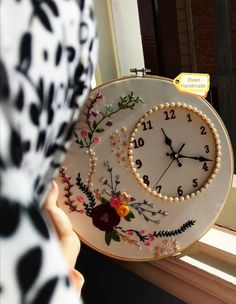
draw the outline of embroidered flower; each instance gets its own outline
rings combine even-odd
[[[121,217],[124,217],[128,215],[130,210],[128,206],[123,204],[121,206],[116,209],[117,214]]]
[[[102,204],[95,207],[92,212],[92,217],[93,225],[99,229],[103,231],[104,231],[108,232],[113,230],[113,227],[118,225],[120,221],[120,218],[115,209],[108,204]]]
[[[76,198],[78,202],[79,203],[83,204],[85,201],[83,197],[78,195]]]
[[[88,135],[88,132],[86,130],[82,130],[80,133],[82,138],[86,139]]]
[[[121,192],[119,196],[119,198],[122,204],[126,204],[130,203],[130,199],[131,199],[130,195],[125,192]]]
[[[119,198],[117,197],[112,197],[110,201],[111,208],[112,207],[116,209],[120,207],[121,206],[121,202]]]
[[[170,255],[176,252],[178,249],[179,248],[178,243],[175,239],[171,238],[172,239],[166,239],[162,240],[161,244],[156,246],[155,245],[154,252],[154,257],[161,257]]]
[[[113,125],[111,120],[110,120],[106,123],[106,127],[107,126],[111,127]]]
[[[93,143],[94,142],[95,143],[99,143],[101,139],[99,138],[101,137],[98,136],[94,137]]]

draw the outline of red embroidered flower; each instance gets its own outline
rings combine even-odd
[[[82,138],[85,138],[83,139],[87,138],[88,134],[89,133],[85,130],[82,130],[80,133]]]
[[[92,216],[93,225],[99,229],[107,232],[112,231],[114,226],[118,225],[120,221],[120,218],[115,209],[108,204],[102,204],[97,206],[93,209]]]
[[[112,197],[110,201],[111,208],[112,207],[116,209],[120,207],[121,203],[120,199],[117,197]]]

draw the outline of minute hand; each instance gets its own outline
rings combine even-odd
[[[212,159],[208,159],[202,156],[197,157],[199,156],[188,156],[180,154],[179,153],[178,158],[187,158],[197,160],[201,162],[212,161]]]

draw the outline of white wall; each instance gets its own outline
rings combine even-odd
[[[115,36],[119,68],[119,76],[125,76],[130,75],[130,68],[144,68],[144,61],[139,20],[137,0],[110,0],[110,6],[112,14],[114,30],[114,36]]]

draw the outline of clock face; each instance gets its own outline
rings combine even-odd
[[[144,114],[137,123],[130,138],[129,153],[129,159],[131,168],[137,180],[143,188],[155,196],[169,200],[173,200],[177,201],[187,199],[198,194],[208,187],[220,165],[220,146],[217,132],[210,120],[201,112],[197,108],[184,104],[171,102],[171,104],[162,104],[157,107],[154,107]]]

